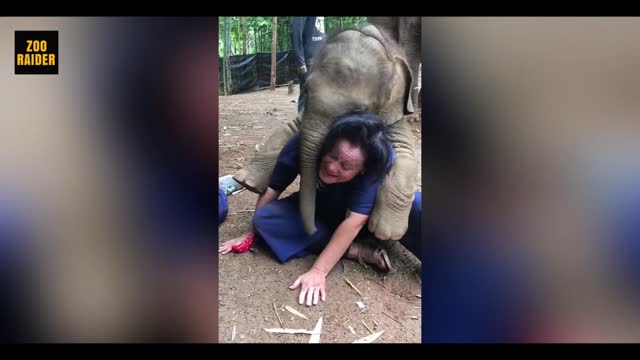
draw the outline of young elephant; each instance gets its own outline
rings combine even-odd
[[[381,115],[388,127],[389,138],[393,145],[397,160],[378,192],[375,208],[369,219],[369,230],[380,239],[400,239],[407,230],[408,218],[415,192],[418,169],[413,137],[403,115],[414,111],[410,94],[413,75],[407,62],[405,53],[387,33],[372,24],[357,30],[349,30],[339,33],[329,40],[319,54],[314,68],[309,75],[304,91],[308,93],[308,100],[303,111],[294,120],[274,132],[248,166],[235,174],[234,178],[250,190],[261,193],[265,190],[277,156],[288,139],[299,130],[301,134],[301,163],[300,208],[306,231],[311,234],[317,230],[314,225],[317,176],[317,160],[319,149],[331,123],[339,115],[354,111],[372,112]]]

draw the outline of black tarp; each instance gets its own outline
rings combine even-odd
[[[232,93],[236,94],[270,86],[271,66],[271,52],[262,52],[256,54],[233,56],[230,57],[230,63],[232,83]],[[292,80],[297,84],[298,78],[296,67],[294,61],[292,50],[276,52],[276,84],[279,85],[285,84]],[[219,78],[221,92],[223,88],[223,58],[219,58]]]

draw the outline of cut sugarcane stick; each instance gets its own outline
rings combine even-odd
[[[303,318],[307,320],[309,320],[305,315],[299,312],[291,307],[287,305],[285,307],[286,310],[295,315],[299,317]]]
[[[343,277],[344,279],[347,283],[349,285],[362,297],[362,293],[358,290],[352,282],[345,277]]]
[[[371,343],[381,336],[384,331],[380,331],[380,332],[375,333],[362,338],[357,340],[351,343]]]
[[[352,334],[357,336],[357,335],[354,329],[349,325],[348,327],[350,331]]]
[[[373,334],[374,332],[361,318],[360,320],[361,322],[370,333]]]
[[[382,310],[382,314],[383,314],[387,316],[393,320],[401,324],[403,323],[401,322],[395,318],[383,311]]]
[[[274,310],[277,318],[282,328],[284,328],[284,325],[278,313],[278,309],[277,311],[275,303],[274,301],[273,306]]]
[[[322,329],[323,318],[321,317],[320,317],[313,331],[313,333],[310,338],[309,343],[320,343],[320,337]]]

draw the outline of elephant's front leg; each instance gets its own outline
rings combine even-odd
[[[407,230],[409,215],[417,186],[418,164],[415,152],[415,140],[407,123],[405,119],[389,126],[389,138],[396,154],[396,160],[394,164],[378,190],[374,209],[369,219],[368,226],[370,231],[378,238],[382,240],[400,240]]]
[[[256,193],[263,193],[266,189],[274,167],[280,152],[292,136],[298,132],[300,127],[301,112],[295,119],[276,129],[270,136],[265,143],[264,147],[257,152],[248,165],[238,171],[234,176],[235,180],[249,190]]]

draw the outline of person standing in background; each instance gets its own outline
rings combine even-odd
[[[300,92],[298,103],[298,113],[304,109],[306,93],[305,95],[304,87],[308,74],[312,66],[313,59],[319,50],[325,42],[324,17],[293,17],[291,37],[295,60],[299,76]]]

